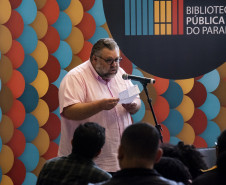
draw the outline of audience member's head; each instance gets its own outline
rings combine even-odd
[[[82,124],[75,130],[72,142],[72,153],[82,156],[92,159],[97,156],[100,152],[105,142],[105,128],[104,128],[96,123],[92,122],[88,122],[84,124]]]
[[[163,150],[163,156],[165,156],[177,158],[183,162],[185,166],[187,166],[193,179],[202,174],[202,169],[207,169],[207,166],[203,158],[203,155],[192,145],[187,145],[180,141],[177,145],[174,146],[169,144],[164,144],[161,146]]]
[[[191,184],[191,180],[192,178],[190,173],[188,169],[179,159],[170,157],[162,157],[160,161],[159,162],[155,164],[154,168],[164,177],[168,179],[174,180],[174,181],[178,182],[182,182],[186,185]]]
[[[120,144],[118,156],[121,169],[128,168],[153,168],[154,163],[159,160],[160,160],[162,154],[162,150],[159,147],[159,138],[160,140],[159,134],[156,128],[149,124],[145,123],[137,123],[127,127],[123,133],[121,140],[121,144]]]

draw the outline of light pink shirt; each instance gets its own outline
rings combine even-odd
[[[86,119],[80,121],[70,120],[67,119],[61,115],[61,136],[58,154],[60,156],[62,156],[70,154],[72,149],[71,145],[71,141],[73,137],[74,130],[78,127],[79,124],[84,123],[89,121],[98,123],[105,128],[106,141],[101,153],[95,161],[96,164],[101,168],[109,172],[114,172],[119,170],[119,166],[117,158],[117,153],[122,133],[126,127],[132,123],[130,114],[125,110],[121,104],[117,104],[117,106],[110,110],[104,110]],[[115,77],[108,82],[104,81],[101,77],[100,78],[94,69],[90,61],[87,61],[82,64],[71,70],[64,78],[61,83],[59,90],[59,95],[60,113],[62,113],[64,107],[74,104],[82,102],[89,102],[100,99],[107,98],[118,97],[119,92],[124,90],[133,85],[130,80],[123,80],[121,75],[126,72],[120,67]]]

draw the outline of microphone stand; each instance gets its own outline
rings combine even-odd
[[[152,105],[151,101],[152,101],[149,97],[147,89],[147,82],[142,81],[141,83],[143,86],[145,93],[147,97],[148,102],[153,116],[155,122],[155,126],[157,129],[159,133],[161,142],[163,143],[163,137],[161,133],[162,127],[161,129],[161,125],[158,124],[157,121],[154,111]]]

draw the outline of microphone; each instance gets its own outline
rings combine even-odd
[[[143,77],[141,77],[133,75],[123,74],[122,77],[124,80],[128,80],[129,79],[141,82],[142,83],[149,83],[154,84],[155,83],[155,79]]]

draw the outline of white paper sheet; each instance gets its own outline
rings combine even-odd
[[[137,85],[135,85],[126,90],[119,93],[119,99],[120,99],[119,103],[123,104],[127,104],[132,103],[134,99],[135,99],[138,94],[139,96],[140,91]]]

